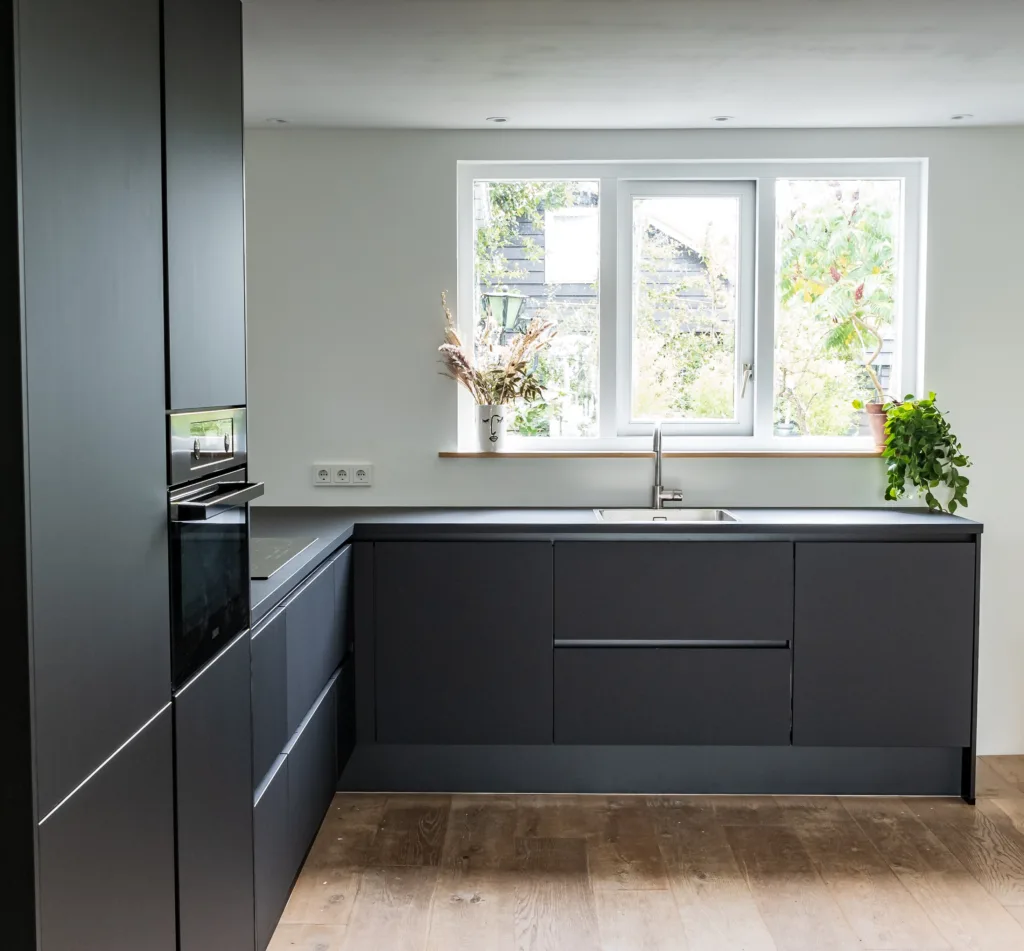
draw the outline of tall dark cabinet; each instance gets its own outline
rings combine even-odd
[[[0,200],[4,317],[0,324],[0,380],[8,455],[1,474],[5,517],[0,588],[5,608],[3,663],[0,667],[0,721],[4,729],[4,767],[0,771],[0,911],[4,947],[24,951],[154,951],[179,949],[175,872],[174,718],[170,663],[166,413],[171,408],[245,403],[240,0],[0,0]],[[248,730],[248,669],[239,680],[240,725]],[[243,809],[252,789],[248,766],[239,760],[237,767]]]
[[[241,13],[241,0],[165,0],[163,7],[164,47],[169,408],[173,410],[245,405],[245,331],[244,210]]]

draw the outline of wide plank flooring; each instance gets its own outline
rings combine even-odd
[[[337,794],[294,889],[269,951],[743,951],[1024,951],[1024,758],[985,757],[979,761],[977,807],[956,800],[811,797],[380,795]]]

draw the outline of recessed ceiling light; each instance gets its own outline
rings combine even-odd
[[[712,116],[713,121],[723,123],[730,121],[734,118],[733,116],[725,115]]]
[[[281,125],[288,124],[288,120],[281,118],[272,117],[265,119],[265,123],[272,124]]]
[[[962,114],[956,114],[951,116],[951,120],[956,121],[961,121],[973,118],[973,114],[964,113]]]
[[[508,122],[508,118],[503,116],[492,116],[486,118],[486,121],[493,123],[499,123],[499,124]]]

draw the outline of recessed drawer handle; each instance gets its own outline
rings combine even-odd
[[[626,647],[715,648],[789,648],[790,642],[786,640],[717,639],[554,639],[554,646],[563,648]]]

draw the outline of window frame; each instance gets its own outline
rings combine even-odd
[[[459,161],[457,167],[457,261],[458,265],[457,320],[465,341],[473,340],[475,237],[473,186],[475,181],[560,180],[599,181],[600,190],[598,435],[594,437],[509,437],[509,449],[536,452],[648,450],[654,424],[628,420],[631,407],[632,245],[631,198],[635,189],[689,187],[680,183],[753,183],[753,229],[751,235],[741,234],[741,246],[753,242],[753,283],[740,291],[752,298],[752,349],[754,372],[746,404],[750,409],[750,427],[729,424],[730,431],[715,423],[664,423],[666,451],[822,452],[872,450],[869,436],[775,436],[774,431],[774,369],[776,282],[776,181],[780,179],[900,179],[902,199],[893,373],[893,395],[919,391],[923,376],[924,298],[927,159],[884,158],[865,160],[725,160],[520,162]],[[475,448],[472,402],[459,390],[458,447]],[[736,348],[738,366],[742,366],[739,323]]]

